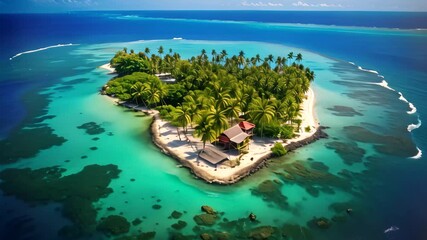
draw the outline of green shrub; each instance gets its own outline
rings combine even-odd
[[[288,152],[287,151],[283,146],[282,144],[277,142],[271,149],[272,152],[274,156],[279,157],[284,155]]]
[[[305,127],[305,132],[310,132],[311,129],[310,126],[306,126],[308,127]]]
[[[280,126],[278,123],[275,123],[264,126],[263,132],[263,136],[272,138],[289,139],[294,137],[294,130],[292,126],[288,125]],[[254,129],[257,135],[261,135],[261,127],[258,127]]]
[[[164,106],[159,106],[155,109],[158,110],[161,118],[166,120],[171,121],[172,119],[171,112],[176,108],[170,105],[162,105]]]

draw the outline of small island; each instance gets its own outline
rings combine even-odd
[[[118,74],[102,88],[101,93],[119,99],[118,104],[153,115],[151,130],[153,142],[165,153],[178,160],[181,166],[189,168],[197,176],[210,183],[232,184],[256,171],[265,164],[266,160],[274,156],[281,156],[292,150],[326,136],[322,131],[314,115],[314,94],[309,84],[314,80],[314,72],[302,64],[302,55],[291,52],[285,57],[269,55],[263,58],[258,54],[250,58],[246,57],[244,52],[229,57],[226,51],[217,52],[213,49],[210,55],[203,49],[200,55],[185,60],[170,48],[166,55],[161,45],[155,54],[148,47],[142,52],[136,53],[132,50],[123,49],[115,54],[109,63],[101,67]]]

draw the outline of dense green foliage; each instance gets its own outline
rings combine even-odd
[[[243,118],[253,122],[257,125],[256,131],[262,136],[289,138],[293,136],[293,124],[299,122],[300,106],[315,74],[300,63],[303,55],[290,53],[285,57],[275,57],[271,54],[263,59],[258,55],[247,59],[243,51],[236,55],[229,57],[225,49],[218,53],[213,49],[210,58],[204,49],[199,56],[195,56],[188,60],[181,59],[180,55],[170,50],[163,58],[164,50],[160,47],[157,54],[150,55],[150,49],[146,48],[144,52],[127,54],[127,50],[119,51],[110,62],[120,76],[108,82],[107,94],[116,96],[123,100],[132,100],[137,103],[152,107],[162,103],[170,105],[159,109],[162,116],[172,120],[174,124],[181,127],[186,131],[188,125],[195,124],[196,134],[206,141],[211,141],[238,119]],[[166,84],[159,80],[154,74],[169,72],[176,79],[176,83]]]
[[[277,142],[271,149],[272,152],[274,156],[279,157],[284,155],[288,152],[287,151],[283,146],[282,144]]]

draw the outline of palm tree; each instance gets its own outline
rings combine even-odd
[[[284,62],[282,57],[278,56],[276,60],[276,69],[279,74],[281,71],[282,71]]]
[[[239,117],[241,110],[240,106],[240,102],[236,99],[235,99],[231,101],[229,105],[225,110],[226,115],[230,120],[230,125],[232,125],[232,119],[235,118],[235,119]]]
[[[163,46],[160,46],[158,50],[158,54],[159,54],[161,58],[162,56],[162,55],[164,52]]]
[[[147,55],[150,53],[150,50],[147,46],[144,51]]]
[[[269,64],[273,63],[274,59],[274,56],[271,54],[269,54],[267,58],[269,63],[271,63]]]
[[[223,61],[226,57],[228,54],[226,50],[222,50],[220,56],[220,60]]]
[[[211,107],[207,114],[208,116],[207,115],[208,120],[212,123],[212,129],[216,131],[217,135],[218,135],[226,129],[228,128],[228,124],[227,117],[225,113],[225,110],[221,110],[217,108],[213,107]]]
[[[214,130],[213,125],[210,118],[209,117],[208,112],[204,111],[202,114],[197,126],[195,128],[195,135],[196,137],[200,137],[203,143],[203,151],[205,148],[206,142],[208,141],[212,142],[216,139],[218,135],[216,131]]]
[[[296,57],[296,60],[299,64],[301,62],[303,58],[301,53],[298,53]]]
[[[287,56],[288,60],[292,60],[294,56],[294,53],[293,52],[289,52],[288,54],[288,58]],[[289,63],[288,65],[290,65]]]
[[[184,106],[180,106],[176,107],[172,113],[172,116],[173,120],[178,126],[183,128],[184,129],[184,133],[187,133],[187,128],[191,121],[191,117],[190,115],[188,106],[182,105]],[[178,134],[179,136],[179,131],[177,128]]]
[[[212,55],[212,62],[215,62],[217,58],[216,56],[217,56],[216,50],[214,48],[211,53]]]
[[[133,98],[136,102],[138,105],[138,99],[140,99],[143,103],[145,107],[147,107],[146,102],[145,104],[144,98],[147,94],[149,89],[149,85],[147,84],[143,84],[140,82],[138,82],[131,86],[131,94]]]
[[[275,115],[273,106],[271,105],[269,100],[265,99],[258,98],[252,101],[250,108],[250,117],[255,123],[261,127],[261,138],[263,135],[263,130],[265,126],[266,125],[272,121]]]
[[[310,70],[311,69],[307,67],[305,70],[306,77],[307,77],[310,82],[312,82],[314,80],[315,76],[314,72]]]
[[[245,55],[244,57],[245,53],[242,51],[240,51],[238,56],[237,58],[237,62],[240,68],[245,64]]]
[[[256,62],[256,63],[260,63],[261,62],[261,58],[260,54],[256,54],[255,58]]]

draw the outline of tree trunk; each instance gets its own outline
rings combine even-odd
[[[177,133],[180,141],[182,141],[181,136],[180,138],[179,127],[177,127]]]

